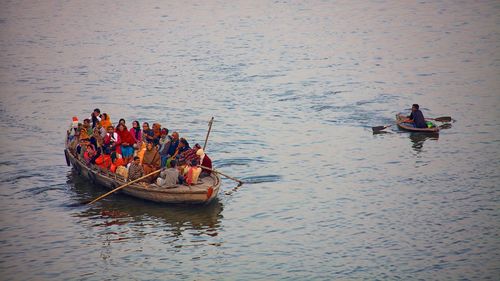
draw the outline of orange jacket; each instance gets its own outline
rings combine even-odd
[[[125,166],[125,163],[123,159],[121,158],[117,158],[114,163],[111,164],[111,169],[110,169],[112,173],[116,172],[117,167],[120,166]]]
[[[111,164],[111,159],[110,155],[102,154],[97,158],[95,160],[95,164],[104,169],[110,169]]]

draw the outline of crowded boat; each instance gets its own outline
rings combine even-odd
[[[197,143],[191,146],[186,138],[180,136],[178,131],[170,132],[169,129],[159,123],[140,122],[135,120],[130,123],[130,127],[125,119],[120,119],[115,125],[107,113],[102,112],[97,108],[91,112],[90,116],[80,121],[78,117],[74,116],[67,132],[67,140],[66,147],[69,154],[90,168],[94,168],[109,175],[116,175],[125,181],[137,181],[145,187],[173,187],[181,185],[192,186],[203,183],[203,178],[212,176],[212,162],[201,146]]]

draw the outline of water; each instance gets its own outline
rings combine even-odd
[[[107,3],[82,1],[2,1],[0,8],[0,81],[1,179],[0,267],[3,280],[252,280],[413,279],[494,280],[500,276],[499,251],[500,141],[499,110],[500,68],[498,27],[500,7],[497,1],[421,1],[417,2],[355,1],[161,1]],[[74,115],[84,118],[97,106],[115,122],[120,118],[160,123],[196,144],[204,141],[210,116],[216,117],[206,149],[218,169],[247,183],[237,189],[237,183],[225,178],[217,201],[208,206],[167,206],[140,201],[117,193],[91,206],[78,204],[106,192],[102,187],[90,185],[67,168],[62,151],[65,131]],[[427,117],[452,116],[455,121],[436,138],[400,132],[394,126],[375,136],[370,127],[392,123],[395,114],[410,108],[412,103],[419,103]]]

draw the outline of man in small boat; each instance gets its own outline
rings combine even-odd
[[[417,104],[413,104],[412,107],[412,111],[410,115],[406,117],[408,117],[409,118],[405,120],[402,122],[409,123],[414,123],[414,126],[417,128],[427,128],[427,125],[423,114],[419,109],[419,105]]]
[[[137,156],[136,155],[133,159],[133,161],[130,165],[129,169],[128,170],[128,180],[131,181],[135,180],[143,176],[144,176],[144,171],[143,167],[140,163],[140,158]]]
[[[172,160],[170,163],[170,168],[168,168],[162,171],[156,183],[160,186],[169,187],[176,185],[179,181],[179,172],[177,168],[176,160]]]

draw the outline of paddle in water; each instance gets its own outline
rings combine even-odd
[[[426,119],[435,121],[440,122],[451,122],[452,120],[453,119],[449,116],[442,116],[444,117],[430,118],[426,118]]]
[[[393,126],[391,125],[383,125],[385,126],[380,126],[372,127],[372,129],[374,133],[379,132],[387,128]]]

